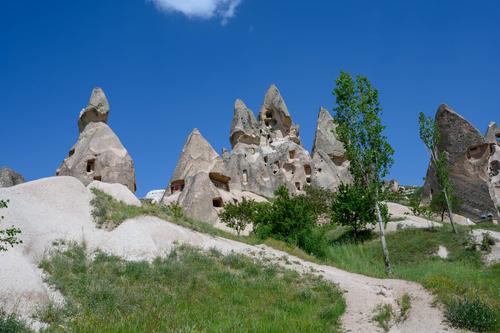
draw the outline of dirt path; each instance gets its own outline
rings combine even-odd
[[[90,214],[90,192],[76,179],[69,177],[53,177],[19,185],[8,189],[0,189],[0,197],[10,199],[9,208],[2,212],[9,224],[22,229],[22,244],[5,253],[0,253],[0,306],[7,311],[14,311],[30,322],[32,314],[58,296],[44,282],[42,272],[38,267],[40,260],[47,256],[58,240],[85,242],[89,251],[100,249],[128,260],[151,260],[158,256],[165,256],[176,244],[188,244],[206,250],[215,248],[224,253],[236,252],[275,263],[298,272],[317,274],[338,285],[345,295],[347,309],[342,319],[345,332],[383,332],[372,320],[376,308],[381,304],[391,304],[394,309],[399,309],[398,302],[406,292],[410,295],[412,306],[406,321],[394,325],[389,332],[454,332],[443,321],[442,311],[433,306],[433,297],[418,284],[406,281],[377,279],[351,273],[329,266],[320,265],[297,258],[265,246],[254,246],[218,237],[203,234],[157,218],[144,216],[128,220],[112,231],[97,230]],[[31,322],[33,327],[40,327],[41,323]]]

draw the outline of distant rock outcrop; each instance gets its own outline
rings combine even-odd
[[[495,177],[495,168],[499,165],[500,157],[498,140],[491,140],[495,135],[494,128],[491,124],[485,138],[474,126],[448,106],[443,104],[438,109],[435,119],[441,135],[441,140],[437,148],[440,153],[446,154],[449,162],[449,177],[453,187],[453,193],[461,201],[460,213],[471,218],[476,218],[483,214],[491,213],[496,215],[498,203],[500,199],[500,183],[498,177],[498,169]],[[428,168],[424,190],[424,198],[430,201],[433,195],[440,191],[437,181],[434,168],[431,163]]]
[[[225,203],[238,201],[245,197],[251,197],[261,200],[265,197],[272,197],[278,186],[286,186],[291,194],[302,193],[304,187],[310,185],[335,190],[341,182],[351,182],[348,170],[349,163],[346,159],[343,144],[338,141],[334,132],[335,128],[332,117],[322,108],[319,113],[313,158],[301,144],[298,126],[294,125],[287,107],[277,87],[273,84],[267,91],[257,120],[252,111],[239,99],[235,102],[230,134],[231,151],[223,149],[221,158],[196,129],[188,137],[162,203],[178,202],[188,216],[211,222],[218,220],[218,213]]]
[[[109,105],[106,97],[101,88],[94,88],[88,106],[81,111],[78,122],[78,126],[80,133],[77,143],[70,150],[68,156],[57,170],[55,175],[76,177],[86,185],[95,180],[108,183],[118,183],[127,186],[132,192],[136,192],[136,185],[135,172],[133,162],[130,156],[116,135],[107,124],[109,109]]]
[[[24,177],[20,174],[10,168],[6,167],[4,167],[0,169],[0,187],[8,187],[17,185],[25,182]]]

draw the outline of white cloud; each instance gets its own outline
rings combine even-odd
[[[179,12],[191,18],[195,18],[209,19],[215,17],[220,17],[222,24],[226,24],[228,20],[235,15],[235,10],[242,0],[146,0],[153,2],[159,10],[170,12]]]

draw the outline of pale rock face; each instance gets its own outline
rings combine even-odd
[[[218,215],[225,203],[241,201],[244,198],[250,198],[250,196],[241,192],[231,188],[230,181],[231,179],[227,171],[223,160],[201,134],[198,129],[194,129],[188,137],[185,144],[165,196],[162,196],[162,204],[167,205],[174,203],[178,203],[183,209],[183,213],[188,217],[215,224],[219,221]]]
[[[106,120],[109,107],[104,95],[100,89],[94,89],[90,102],[89,106],[80,114],[79,125],[82,129],[77,142],[70,150],[68,156],[62,163],[56,172],[57,176],[74,176],[87,185],[96,180],[108,183],[117,183],[125,185],[132,192],[136,192],[136,183],[134,166],[132,159],[116,135],[108,125],[102,121],[98,121],[92,116],[85,116],[88,114],[93,114],[95,110],[102,110],[95,112],[106,114]]]
[[[330,113],[321,106],[318,116],[315,138],[314,139],[312,160],[313,158],[314,171],[312,177],[312,185],[318,187],[334,190],[343,182],[348,183],[352,182],[352,178],[349,171],[349,162],[346,155],[344,145],[336,136],[336,126]]]
[[[490,192],[496,192],[493,185],[494,178],[488,170],[495,167],[495,158],[496,144],[487,142],[485,138],[474,126],[446,105],[441,105],[436,114],[436,121],[441,134],[441,140],[437,151],[446,153],[449,161],[449,177],[454,189],[454,195],[461,200],[460,212],[468,218],[475,218],[485,213],[491,213],[496,214],[497,210],[494,203],[494,195]],[[430,165],[428,169],[424,189],[424,197],[426,201],[430,201],[434,193],[439,193],[440,189],[436,179],[434,167]]]
[[[8,187],[17,185],[25,182],[24,177],[20,174],[10,168],[6,167],[0,169],[0,187]]]
[[[109,104],[103,90],[96,86],[93,90],[87,107],[83,109],[80,113],[78,124],[79,130],[81,134],[86,125],[92,122],[102,122],[107,123],[109,110]]]
[[[276,189],[281,186],[286,186],[291,194],[301,193],[306,185],[320,186],[334,191],[341,182],[351,182],[343,144],[336,138],[334,120],[324,108],[320,110],[314,146],[314,157],[310,156],[309,152],[301,145],[297,126],[293,124],[286,105],[277,87],[273,84],[267,91],[257,120],[251,110],[240,100],[236,100],[230,132],[232,151],[222,150],[222,159],[196,129],[189,135],[172,177],[167,194],[162,200],[162,204],[179,203],[187,216],[218,225],[218,214],[226,202],[237,202],[245,198],[261,201],[273,196]]]
[[[147,193],[144,198],[145,199],[149,200],[153,203],[159,203],[164,194],[165,190],[163,189],[161,190],[152,190]]]

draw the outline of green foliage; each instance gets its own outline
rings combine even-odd
[[[229,203],[225,205],[223,211],[219,213],[219,217],[221,221],[229,227],[235,230],[238,236],[246,227],[249,224],[254,220],[254,216],[257,209],[257,205],[255,201],[243,199],[242,202],[234,203]]]
[[[480,247],[481,251],[483,251],[487,253],[490,253],[492,249],[492,248],[495,244],[496,243],[494,238],[487,232],[483,232],[482,235],[482,239]]]
[[[408,293],[405,293],[402,297],[400,301],[398,301],[400,308],[399,316],[398,321],[403,321],[407,319],[409,312],[411,308],[411,299]]]
[[[19,228],[11,227],[6,229],[0,229],[0,252],[4,252],[8,250],[10,245],[11,248],[15,245],[22,243],[22,241],[16,236],[22,232]],[[0,200],[0,209],[8,207],[9,200]],[[0,223],[4,218],[4,216],[0,216]]]
[[[480,332],[484,332],[493,329],[495,324],[495,315],[493,309],[487,304],[482,301],[478,298],[471,298],[465,297],[453,301],[445,313],[446,317],[454,326]]]
[[[254,232],[259,238],[264,239],[271,237],[297,246],[309,253],[315,253],[317,250],[317,235],[313,231],[316,225],[316,216],[314,208],[308,202],[305,196],[291,196],[286,187],[282,186],[275,191],[275,199],[269,203],[261,203],[256,205],[255,213],[253,219]]]
[[[342,72],[336,82],[336,86],[333,92],[336,97],[336,103],[334,119],[338,125],[336,130],[339,138],[345,144],[347,156],[350,162],[350,171],[356,185],[365,186],[366,190],[374,190],[381,194],[382,180],[388,173],[393,161],[392,156],[394,152],[383,133],[385,127],[381,123],[380,117],[382,112],[378,99],[378,91],[372,87],[367,78],[362,76],[357,76],[355,80],[346,72]]]
[[[421,208],[421,204],[423,193],[423,187],[417,187],[408,197],[408,205],[411,211],[414,215],[418,216],[422,213]]]
[[[354,236],[357,237],[359,231],[364,229],[367,224],[372,224],[376,222],[375,201],[373,192],[367,191],[362,187],[355,185],[341,184],[336,192],[331,205],[331,217],[332,223],[351,227],[354,233]],[[385,213],[386,222],[388,220],[387,207],[386,205],[380,205],[386,208],[381,210]]]
[[[5,333],[32,333],[32,330],[29,329],[25,323],[17,319],[15,315],[11,314],[9,315],[4,312],[0,309],[0,332]]]
[[[335,195],[333,191],[319,187],[305,186],[304,189],[305,194],[302,194],[316,216],[317,218],[326,217],[328,218],[330,214],[330,207]]]
[[[183,218],[184,214],[183,213],[182,207],[177,203],[176,202],[169,204],[167,207],[167,211],[169,211],[174,218],[179,219]]]
[[[431,202],[429,206],[432,212],[439,214],[443,223],[444,217],[448,209],[448,207],[444,193],[442,191],[433,195]],[[450,186],[448,191],[449,198],[449,202],[451,207],[454,212],[460,207],[461,201],[457,197],[453,196],[451,190]]]
[[[117,257],[97,253],[92,260],[82,247],[70,247],[67,251],[55,253],[51,258],[43,261],[41,266],[47,274],[48,283],[60,290],[66,299],[64,307],[49,307],[42,315],[49,325],[47,332],[95,332],[96,328],[101,332],[339,332],[340,318],[345,309],[345,302],[336,286],[312,275],[300,275],[273,265],[264,265],[245,256],[234,254],[224,255],[215,250],[204,253],[189,247],[183,246],[175,249],[165,258],[158,258],[151,262],[128,262]]]
[[[384,332],[388,332],[390,329],[390,324],[393,316],[393,312],[392,307],[390,304],[382,304],[384,305],[379,305],[376,310],[376,312],[373,318],[373,320],[377,322],[378,326],[382,328]]]

